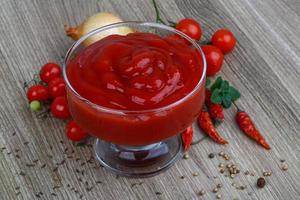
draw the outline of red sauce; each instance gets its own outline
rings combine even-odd
[[[71,85],[81,96],[96,104],[101,106],[125,111],[120,115],[102,112],[88,105],[77,97],[69,88],[68,93],[68,103],[73,117],[81,126],[92,134],[105,140],[118,144],[139,145],[153,143],[174,135],[183,130],[190,124],[200,111],[203,104],[204,90],[204,85],[188,99],[172,109],[160,111],[154,113],[132,114],[127,114],[125,110],[137,111],[158,108],[168,105],[181,99],[193,90],[199,81],[203,71],[202,61],[197,51],[180,39],[173,37],[163,38],[157,35],[148,33],[131,33],[125,36],[115,35],[109,36],[85,48],[70,61],[67,67],[67,75]]]
[[[162,38],[157,35],[148,33],[131,33],[126,36],[112,35],[101,40],[90,46],[80,53],[68,66],[68,77],[71,84],[78,93],[85,98],[98,105],[110,108],[129,110],[142,110],[161,107],[176,101],[187,95],[197,84],[202,73],[201,61],[197,55],[195,50],[180,40],[171,38]]]

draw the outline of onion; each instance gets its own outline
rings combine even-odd
[[[67,25],[64,25],[66,35],[74,39],[74,40],[78,40],[80,37],[86,34],[91,31],[104,26],[107,25],[119,22],[122,22],[123,20],[117,16],[107,12],[101,12],[96,14],[85,19],[79,26],[75,27],[71,27]],[[89,37],[83,42],[85,46],[87,46],[109,35],[114,34],[122,35],[126,35],[134,31],[128,27],[123,26],[125,27],[120,27],[111,29],[94,35]]]

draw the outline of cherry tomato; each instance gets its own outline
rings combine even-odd
[[[86,138],[88,134],[80,128],[78,124],[73,120],[72,120],[68,122],[66,126],[66,134],[69,139],[73,141],[80,141]]]
[[[70,117],[70,115],[69,110],[67,104],[67,100],[65,96],[59,96],[61,97],[56,97],[53,101],[51,105],[51,111],[52,115],[56,118],[59,118],[64,119]]]
[[[49,98],[49,94],[47,88],[44,86],[40,84],[36,84],[38,85],[34,85],[29,88],[27,92],[27,97],[30,103],[31,102],[35,100],[40,101],[45,101]]]
[[[200,39],[202,35],[202,30],[200,24],[196,21],[195,20],[186,18],[179,21],[176,25],[176,29],[184,33],[190,37],[196,40],[200,40]]]
[[[41,105],[40,101],[35,100],[31,102],[29,106],[31,107],[29,108],[33,111],[36,111],[41,109]]]
[[[216,47],[212,45],[205,45],[201,47],[203,48],[202,49],[206,59],[207,65],[207,70],[206,74],[209,76],[213,76],[214,75],[218,72],[220,71],[223,61],[223,55],[221,51]]]
[[[53,79],[57,77],[60,77],[61,75],[61,69],[59,65],[55,63],[48,63],[44,65],[43,65],[40,71],[40,79],[46,83],[48,83]]]
[[[53,79],[49,82],[48,87],[48,89],[51,97],[54,98],[61,96],[66,96],[66,86],[64,80],[60,77],[58,77]]]
[[[224,54],[228,53],[233,50],[234,46],[235,48],[236,40],[232,32],[226,29],[218,29],[213,35],[211,39],[212,44],[221,50]]]

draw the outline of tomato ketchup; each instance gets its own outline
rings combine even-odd
[[[151,33],[135,32],[125,36],[117,35],[111,35],[96,42],[82,50],[67,63],[67,78],[73,89],[68,88],[68,101],[71,113],[75,121],[87,131],[100,138],[117,144],[142,145],[153,143],[167,138],[183,130],[190,124],[200,111],[203,104],[204,94],[204,84],[191,94],[200,81],[203,71],[202,59],[196,49],[191,47],[187,42],[175,37],[162,37]],[[184,97],[190,94],[189,98]]]

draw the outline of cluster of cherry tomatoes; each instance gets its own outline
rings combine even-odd
[[[39,76],[40,80],[38,84],[33,85],[27,89],[27,97],[30,104],[30,110],[35,111],[40,110],[43,104],[46,105],[50,101],[50,110],[53,116],[53,117],[61,119],[69,119],[71,116],[68,108],[66,94],[66,86],[64,81],[62,77],[61,67],[54,63],[48,63],[43,65],[40,71]],[[66,134],[69,139],[75,141],[79,141],[87,137],[87,133],[78,126],[74,120],[70,120],[66,126]]]
[[[206,58],[207,64],[207,76],[212,76],[219,72],[222,66],[224,57],[223,54],[226,54],[232,51],[235,46],[236,42],[236,40],[233,34],[230,30],[226,29],[219,29],[212,35],[211,39],[210,44],[204,45],[202,47],[203,52]],[[184,33],[190,37],[198,41],[201,39],[202,33],[202,29],[199,23],[195,20],[186,18],[181,20],[177,23],[175,28],[180,31]]]

